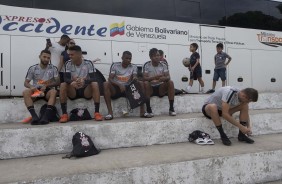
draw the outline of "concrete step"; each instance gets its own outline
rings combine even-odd
[[[0,99],[0,123],[4,123],[17,122],[29,116],[30,116],[25,106],[22,98],[15,98],[13,99]],[[188,95],[175,96],[175,109],[177,113],[183,113],[200,112],[205,100],[210,94],[188,94]],[[278,109],[282,108],[282,93],[260,93],[258,102],[249,104],[251,109]],[[169,104],[167,97],[159,98],[154,96],[151,100],[152,109],[153,109],[155,115],[168,114],[168,110]],[[91,114],[94,110],[93,102],[94,101],[90,100],[79,99],[74,101],[68,101],[68,110],[70,110],[78,107],[87,108]],[[122,109],[126,109],[127,105],[125,98],[119,98],[121,99],[114,100],[113,103],[114,117],[121,117],[122,113]],[[101,96],[101,108],[100,112],[105,115],[107,114],[107,110],[104,102],[104,98]],[[45,101],[42,100],[35,103],[35,107],[38,111]],[[131,115],[132,116],[139,116],[139,109],[135,109]],[[61,113],[60,104],[58,98],[56,106]]]
[[[274,134],[270,135],[255,136],[256,143],[252,145],[241,143],[232,138],[232,146],[224,146],[219,140],[215,140],[215,145],[200,146],[193,143],[184,143],[117,149],[104,150],[98,155],[74,160],[62,159],[63,154],[18,159],[0,160],[0,183],[49,183],[53,184],[70,183],[111,184],[146,184],[157,183],[162,184],[171,183],[196,184],[215,184],[238,183],[242,184],[265,183],[282,179],[282,150],[281,146],[282,134]]]
[[[181,114],[174,117],[161,115],[150,119],[136,117],[122,118],[117,118],[111,121],[107,121],[97,122],[93,121],[71,122],[65,124],[55,123],[43,126],[33,126],[26,124],[14,123],[0,124],[0,159],[18,158],[25,157],[65,153],[70,152],[72,148],[71,141],[73,135],[78,131],[82,131],[89,135],[100,149],[104,149],[150,145],[186,142],[189,134],[195,130],[201,130],[210,134],[212,138],[219,138],[219,133],[215,128],[211,120],[206,119],[201,113],[192,113],[188,114]],[[282,133],[282,109],[276,109],[274,110],[250,110],[250,116],[253,126],[253,135],[257,135],[278,133]],[[238,129],[227,122],[223,122],[224,129],[229,137],[237,137]],[[233,116],[238,118],[238,114]]]

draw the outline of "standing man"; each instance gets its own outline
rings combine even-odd
[[[250,88],[246,88],[242,90],[229,86],[225,86],[227,87],[222,87],[216,90],[205,102],[202,108],[202,112],[207,118],[212,120],[219,132],[223,144],[228,146],[231,145],[231,142],[225,133],[222,127],[220,116],[221,116],[227,121],[239,128],[238,140],[244,142],[251,144],[255,142],[247,136],[251,134],[251,126],[249,114],[249,108],[248,104],[251,102],[256,102],[258,99],[258,93],[256,89]],[[239,111],[240,112],[239,121],[233,118],[232,114]]]
[[[151,61],[146,62],[143,67],[143,77],[145,89],[145,93],[147,98],[146,104],[147,108],[147,112],[143,115],[146,117],[150,118],[154,116],[150,104],[150,97],[153,96],[157,96],[162,97],[168,94],[169,104],[169,115],[172,116],[176,116],[176,113],[174,109],[174,94],[175,94],[173,81],[170,78],[168,67],[164,64],[160,62],[160,55],[158,49],[154,48],[152,48],[149,52],[149,54]]]
[[[126,89],[126,86],[130,84],[131,81],[136,80],[137,80],[137,66],[132,64],[131,65],[132,56],[131,52],[127,51],[124,51],[122,57],[122,62],[119,62],[113,63],[110,69],[109,80],[106,82],[104,82],[104,96],[105,100],[108,110],[109,111],[107,116],[105,116],[105,120],[109,120],[113,119],[113,112],[111,102],[111,98],[113,99],[117,99],[121,97],[126,97],[125,93]],[[140,116],[144,116],[144,105],[140,105]],[[144,86],[143,82],[139,81],[139,85],[141,86],[142,90],[143,93],[144,91]]]
[[[222,81],[222,86],[223,88],[226,84],[226,68],[227,66],[230,62],[232,58],[227,54],[228,53],[223,52],[223,45],[222,43],[218,43],[216,47],[217,53],[214,58],[215,66],[213,80],[212,89],[211,89],[206,93],[213,93],[215,90],[216,82],[217,82],[220,77]],[[226,61],[227,57],[228,59],[227,64]]]
[[[45,49],[50,51],[51,53],[51,61],[53,65],[57,67],[59,72],[60,78],[61,79],[63,79],[63,68],[64,64],[62,60],[61,59],[61,55],[64,50],[65,52],[65,48],[70,39],[68,35],[62,35],[59,41],[60,42],[53,42],[49,39],[47,39],[46,47]]]
[[[64,77],[64,82],[60,86],[60,99],[62,111],[63,114],[60,119],[60,122],[63,123],[67,122],[69,119],[67,112],[67,97],[73,100],[80,98],[90,99],[93,98],[95,108],[94,119],[97,121],[101,121],[103,118],[99,112],[100,102],[100,95],[98,83],[94,81],[95,69],[91,61],[83,59],[82,55],[82,51],[79,46],[75,45],[75,46],[69,48],[68,50],[70,61],[66,63]]]
[[[27,108],[30,113],[32,118],[27,118],[26,122],[27,121],[31,121],[31,125],[39,125],[48,124],[50,116],[49,115],[51,111],[55,109],[56,96],[57,92],[55,87],[59,85],[59,81],[58,72],[57,68],[53,64],[49,64],[51,56],[50,51],[46,50],[42,50],[39,56],[40,62],[39,64],[36,64],[30,67],[28,70],[24,84],[26,88],[23,92],[24,101]],[[41,97],[48,101],[47,108],[44,114],[40,120],[34,109],[33,101],[38,100],[40,96]],[[31,80],[34,82],[30,85]]]

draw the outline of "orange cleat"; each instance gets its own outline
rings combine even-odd
[[[65,123],[68,122],[69,118],[67,114],[63,114],[60,118],[59,122],[61,123]]]
[[[103,116],[98,112],[95,112],[94,115],[94,119],[97,121],[102,121],[103,120]]]
[[[37,91],[36,89],[32,95],[30,96],[34,98],[37,97],[43,97],[44,96],[44,92],[41,91],[37,89]]]
[[[30,123],[30,122],[32,119],[31,115],[30,117],[28,117],[22,120],[21,122],[24,124]]]

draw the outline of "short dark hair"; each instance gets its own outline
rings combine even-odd
[[[197,43],[193,43],[191,44],[197,51],[198,47],[198,44]]]
[[[223,47],[224,47],[222,43],[218,43],[216,46],[216,48],[219,48],[223,49]]]
[[[158,50],[160,55],[163,56],[164,54],[164,53],[162,50]]]
[[[64,34],[64,35],[61,36],[61,39],[70,39],[70,37],[69,36]]]
[[[45,49],[46,50],[42,50],[40,53],[41,56],[43,53],[50,54],[51,56],[51,52],[50,51]]]
[[[132,53],[129,51],[124,51],[122,55],[123,58],[124,55],[128,55],[132,56]]]
[[[157,54],[158,53],[158,49],[154,48],[152,48],[151,50],[150,48],[149,55],[151,58],[152,56]]]
[[[250,88],[246,88],[242,90],[243,94],[244,92],[250,101],[251,100],[253,102],[257,102],[258,98],[258,91],[256,89]]]
[[[76,45],[73,46],[69,48],[68,49],[68,50],[73,51],[82,52],[82,50],[80,46]]]

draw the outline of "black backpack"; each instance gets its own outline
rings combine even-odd
[[[59,121],[60,117],[58,113],[57,109],[54,105],[51,112],[49,115],[49,121],[51,122],[55,122]],[[39,115],[39,119],[41,119],[46,111],[47,107],[47,104],[44,104],[40,109]]]
[[[94,144],[90,137],[82,132],[76,132],[72,139],[73,149],[71,153],[63,157],[63,158],[80,157],[85,157],[99,154],[100,152],[101,151],[97,149]]]
[[[88,110],[86,109],[88,108],[77,108],[73,109],[70,113],[70,121],[74,121],[87,120],[91,120],[92,118]]]
[[[193,142],[195,140],[199,138],[210,138],[210,135],[206,133],[199,130],[197,130],[193,131],[190,135],[189,133],[189,139],[188,137],[189,142]]]

